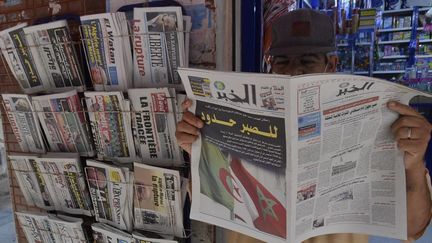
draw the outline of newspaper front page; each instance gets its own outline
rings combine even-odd
[[[44,213],[39,213],[31,212],[33,213],[21,212],[16,212],[17,219],[19,224],[23,230],[27,240],[30,243],[42,243],[40,242],[49,243],[56,243],[53,235],[50,229],[50,226],[48,220],[48,214]]]
[[[180,176],[178,171],[161,168],[138,163],[134,163],[135,196],[134,197],[134,213],[135,221],[134,228],[164,234],[173,235],[179,237],[184,237],[183,216],[183,212],[180,187]]]
[[[51,89],[54,91],[61,91],[68,90],[72,87],[75,87],[79,91],[83,91],[85,87],[84,79],[76,51],[74,45],[70,36],[68,26],[66,20],[61,20],[44,24],[27,27],[23,29],[32,54],[40,57],[51,84]]]
[[[82,227],[83,219],[79,218],[71,217],[63,215],[58,215],[48,214],[48,222],[50,227],[50,231],[51,231],[56,243],[84,243],[89,242],[84,231]]]
[[[109,13],[81,16],[81,29],[83,38],[83,42],[85,50],[93,85],[96,91],[109,91],[111,90],[126,91],[128,87],[128,82],[132,80],[132,56],[125,13],[120,12],[118,13]],[[131,58],[126,59],[127,55]]]
[[[123,231],[117,229],[117,228],[101,223],[95,223],[91,225],[91,226],[93,233],[94,242],[97,243],[132,243],[134,242],[131,234],[123,232]]]
[[[44,69],[41,65],[41,60],[38,52],[36,55],[30,51],[29,46],[25,37],[23,29],[28,24],[24,23],[4,30],[0,32],[0,48],[3,54],[3,56],[13,75],[18,82],[25,93],[35,93],[43,91],[50,88],[50,84],[43,82],[48,78]]]
[[[133,124],[132,128],[134,137],[135,145],[142,160],[148,163],[156,162],[160,166],[164,164],[169,166],[176,165],[181,165],[182,162],[180,148],[175,137],[176,121],[176,117],[175,113],[177,110],[174,103],[176,97],[174,89],[162,88],[149,88],[147,89],[129,89],[128,94],[133,110]]]
[[[47,186],[55,203],[56,210],[72,214],[82,214],[88,216],[92,216],[92,206],[89,193],[86,186],[83,169],[80,164],[79,154],[72,154],[74,157],[60,156],[60,155],[55,158],[44,157],[35,159],[47,184]]]
[[[180,7],[153,7],[151,8],[134,8],[133,31],[133,37],[132,39],[134,51],[134,87],[165,87],[168,85],[174,87],[181,87],[181,81],[176,71],[178,67],[183,67],[185,59],[184,33],[182,12]]]
[[[130,102],[124,99],[122,92],[113,92],[85,92],[84,94],[86,98],[87,109],[89,112],[90,123],[97,152],[98,159],[106,159],[131,162],[136,157],[135,150],[131,128]]]
[[[191,218],[218,225],[270,242],[300,242],[314,236],[332,233],[362,233],[402,239],[407,237],[406,199],[403,154],[397,148],[390,127],[399,115],[387,109],[387,102],[392,100],[407,104],[411,98],[417,95],[432,96],[400,85],[372,78],[347,75],[314,75],[294,77],[271,75],[228,73],[182,69],[180,73],[189,98],[194,100],[193,112],[204,121],[205,125],[201,132],[201,138],[192,145],[192,163],[191,167],[193,182]]]
[[[17,94],[2,94],[5,111],[14,134],[20,146],[22,152],[39,153],[45,153],[46,150],[41,131],[38,117],[34,110],[29,96],[25,95]]]
[[[122,168],[105,163],[92,160],[87,160],[86,172],[88,185],[95,212],[96,219],[98,222],[105,223],[130,232],[132,229],[132,223],[133,217],[132,213],[133,193],[132,176],[127,168]]]
[[[50,95],[32,97],[32,102],[37,113],[43,129],[48,141],[51,151],[56,152],[77,152],[82,156],[93,156],[94,152],[91,141],[89,132],[86,127],[87,125],[85,115],[82,109],[78,95],[76,90]]]

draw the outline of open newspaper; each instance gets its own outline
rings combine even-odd
[[[192,144],[191,167],[193,182],[191,218],[224,227],[269,242],[300,242],[314,236],[333,233],[361,233],[403,239],[407,239],[407,222],[405,176],[403,153],[398,150],[390,130],[391,125],[399,116],[386,107],[388,101],[393,100],[408,104],[411,98],[418,95],[432,96],[409,88],[386,81],[366,77],[347,75],[312,75],[293,77],[276,75],[229,73],[182,69],[179,73],[183,81],[188,97],[194,100],[194,105],[190,110],[206,123],[200,132],[200,139]]]
[[[43,242],[48,243],[83,243],[88,242],[82,227],[83,220],[79,218],[70,217],[62,215],[58,215],[32,212],[16,212],[16,214],[19,224],[23,230],[27,240],[30,243],[39,243]]]
[[[86,175],[89,189],[95,212],[96,220],[99,222],[111,225],[123,230],[132,231],[133,215],[132,216],[133,208],[133,188],[132,181],[133,177],[128,168],[111,165],[105,162],[100,162],[93,160],[87,160]]]
[[[77,152],[82,156],[93,156],[94,152],[91,141],[89,132],[87,129],[87,125],[85,115],[82,109],[79,97],[76,90],[50,95],[32,97],[32,101],[34,108],[38,115],[44,132],[47,138],[51,151],[56,152]]]
[[[68,90],[72,87],[76,87],[79,91],[83,91],[85,87],[84,79],[76,51],[70,35],[66,19],[53,22],[27,27],[23,29],[28,45],[33,56],[40,58],[34,59],[39,68],[44,68],[50,83],[50,90],[55,91],[61,91]]]
[[[38,117],[34,110],[29,96],[20,94],[2,94],[2,97],[6,113],[13,132],[20,146],[22,152],[41,153],[45,153],[45,145],[43,140]]]
[[[26,22],[4,30],[0,32],[0,48],[3,54],[3,56],[13,75],[25,93],[35,93],[45,91],[50,88],[50,83],[47,81],[48,77],[42,64],[39,53],[32,53],[26,39],[23,28],[27,26]]]
[[[133,112],[132,116],[133,122],[132,129],[134,137],[135,146],[141,159],[147,163],[159,162],[155,165],[164,166],[182,165],[180,148],[177,143],[175,136],[177,107],[174,105],[176,97],[174,89],[164,88],[149,88],[145,89],[128,89],[129,100],[131,101]]]
[[[95,223],[91,225],[91,226],[93,233],[93,238],[95,243],[133,243],[134,241],[131,234],[123,232],[123,231],[117,229],[117,228],[101,223]]]
[[[185,55],[183,19],[182,12],[180,7],[153,7],[151,8],[134,8],[133,31],[133,38],[132,38],[134,53],[134,87],[165,87],[168,85],[172,87],[181,87],[181,81],[176,71],[178,67],[184,67]]]
[[[129,36],[129,28],[125,13],[119,12],[117,13],[106,13],[81,16],[81,34],[93,85],[96,91],[108,91],[113,90],[122,91],[126,91],[128,87],[132,87],[133,69],[131,47]]]
[[[138,163],[134,163],[134,185],[135,189],[134,204],[134,217],[135,219],[134,228],[164,234],[173,235],[179,237],[184,237],[182,199],[180,189],[180,176],[178,171],[161,168]]]
[[[84,94],[86,99],[87,109],[89,112],[90,123],[97,152],[98,159],[106,159],[115,160],[121,162],[130,162],[136,157],[135,150],[131,128],[131,120],[130,105],[129,101],[124,99],[122,92],[111,91],[113,92],[85,92]]]

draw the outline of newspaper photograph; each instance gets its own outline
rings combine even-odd
[[[47,184],[55,203],[56,210],[72,214],[82,214],[88,216],[92,216],[92,206],[89,193],[86,186],[83,169],[80,164],[80,159],[78,154],[75,154],[75,157],[59,156],[56,158],[44,157],[35,159]]]
[[[59,215],[49,214],[48,217],[48,221],[55,243],[84,243],[89,242],[84,231],[82,227],[83,219],[57,214]]]
[[[95,243],[134,243],[134,241],[131,234],[123,232],[123,231],[117,229],[117,228],[101,223],[93,223],[91,226],[93,233],[93,238]]]
[[[79,97],[76,90],[50,95],[32,97],[32,102],[35,110],[38,114],[43,130],[47,138],[51,151],[56,152],[77,152],[82,156],[93,156],[94,152],[91,141],[89,132],[87,129],[87,125],[85,115],[82,109]]]
[[[48,77],[51,83],[51,89],[57,91],[69,90],[72,86],[78,89],[78,91],[83,91],[85,87],[84,79],[80,64],[74,45],[70,36],[68,25],[66,19],[52,22],[23,28],[26,39],[32,53],[37,56],[39,54]]]
[[[123,230],[131,232],[133,227],[132,223],[133,217],[132,212],[133,194],[132,175],[128,168],[110,165],[105,162],[100,162],[93,160],[87,160],[86,175],[92,201],[95,212],[96,219],[98,222],[105,223]]]
[[[15,94],[2,94],[3,103],[10,125],[15,136],[20,146],[22,152],[33,153],[45,153],[46,150],[40,127],[39,120],[37,115],[34,111],[32,104],[28,95]]]
[[[84,94],[86,99],[87,109],[89,112],[90,123],[97,152],[98,159],[103,159],[116,160],[120,162],[126,161],[131,162],[136,156],[133,138],[131,130],[131,118],[129,101],[125,100],[122,92],[85,92]]]
[[[170,234],[179,237],[184,237],[183,216],[183,212],[180,187],[180,176],[178,171],[160,168],[143,164],[134,163],[134,187],[135,192],[134,201],[134,215],[135,219],[134,228],[164,234]]]
[[[149,233],[149,232],[145,235],[141,234],[143,233],[133,232],[132,237],[133,235],[134,243],[178,243],[178,241],[169,239],[162,238],[161,236]]]
[[[128,30],[128,26],[125,15],[122,11],[117,13],[106,13],[81,16],[81,32],[83,41],[83,45],[85,50],[91,78],[96,91],[108,91],[112,90],[121,91],[126,91],[129,86],[128,82],[132,80],[133,75],[132,62],[132,57]],[[126,42],[128,46],[124,44]],[[131,57],[128,59],[125,57]]]
[[[173,101],[175,100],[175,90],[167,88],[148,88],[146,89],[128,89],[128,97],[131,102],[133,111],[132,117],[133,122],[132,129],[136,148],[141,159],[147,163],[160,162],[154,165],[160,166],[164,164],[169,166],[182,164],[180,148],[175,137],[176,123],[175,109]]]
[[[269,242],[300,242],[315,236],[334,233],[350,233],[369,234],[400,239],[407,239],[407,218],[403,153],[397,149],[390,127],[400,116],[387,108],[388,101],[398,101],[406,105],[414,96],[432,96],[391,82],[372,78],[349,75],[308,75],[293,77],[274,75],[231,73],[181,69],[179,73],[184,83],[187,94],[194,104],[189,110],[204,121],[205,126],[200,130],[201,138],[192,145],[191,168],[193,183],[191,218],[224,227]],[[283,110],[290,103],[290,110]]]
[[[10,28],[0,31],[0,46],[3,56],[13,75],[25,93],[30,94],[44,91],[50,88],[50,84],[43,82],[48,78],[44,68],[41,65],[41,60],[39,54],[35,55],[30,50],[23,29],[28,24],[22,23]]]
[[[52,233],[50,230],[50,226],[48,220],[48,214],[44,213],[28,212],[15,212],[18,222],[24,233],[28,242],[31,243],[42,243],[40,242],[49,243],[56,243],[56,242]]]
[[[176,71],[178,67],[183,67],[185,59],[184,31],[182,11],[180,7],[154,7],[150,8],[134,8],[133,27],[133,38],[132,38],[134,53],[134,87],[138,88],[147,87],[160,87],[165,86],[181,87],[181,81]]]

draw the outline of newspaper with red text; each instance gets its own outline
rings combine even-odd
[[[403,239],[407,239],[407,216],[403,154],[397,147],[390,128],[399,115],[387,108],[387,101],[398,101],[407,105],[413,97],[420,95],[428,97],[432,96],[394,83],[368,77],[333,74],[320,74],[291,77],[280,75],[217,72],[180,68],[179,72],[185,87],[188,98],[193,100],[192,112],[206,124],[200,131],[200,138],[192,144],[191,164],[192,182],[192,201],[191,218],[226,228],[269,242],[299,242],[315,236],[333,233],[361,233]]]

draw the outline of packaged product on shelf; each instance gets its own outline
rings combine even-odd
[[[131,101],[133,113],[133,124],[132,128],[134,136],[135,146],[141,159],[147,163],[155,162],[155,165],[163,166],[182,165],[182,158],[180,148],[175,137],[176,125],[176,114],[178,111],[174,105],[176,97],[175,90],[167,88],[149,88],[145,89],[129,89],[128,94],[129,100]]]
[[[29,48],[23,29],[28,24],[23,23],[7,29],[0,31],[0,48],[4,58],[13,75],[25,93],[31,94],[45,91],[50,88],[50,84],[46,82],[48,78],[38,52],[32,53]]]
[[[94,152],[91,141],[89,132],[87,129],[87,125],[85,115],[82,109],[79,97],[76,90],[50,95],[38,96],[32,97],[32,102],[38,116],[52,152],[77,152],[82,156],[93,156]]]
[[[405,16],[404,19],[404,23],[402,27],[411,27],[412,25],[412,20],[411,16]]]
[[[87,61],[93,85],[96,91],[108,91],[113,90],[122,91],[126,91],[128,87],[132,87],[133,69],[131,48],[129,36],[129,26],[124,12],[119,12],[115,13],[106,13],[81,16],[81,31],[84,49],[86,53]]]
[[[38,115],[34,111],[29,95],[15,94],[2,94],[4,108],[13,132],[20,147],[22,152],[40,153],[44,153],[46,150],[40,127]]]
[[[89,114],[90,123],[98,158],[103,159],[115,160],[121,162],[130,162],[136,157],[134,143],[131,128],[131,120],[130,105],[129,101],[124,99],[122,92],[113,91],[111,92],[86,92],[84,93]]]
[[[176,71],[178,67],[184,66],[185,57],[184,32],[182,12],[180,7],[154,7],[152,8],[134,8],[133,32],[134,64],[134,87],[161,87],[169,85],[175,87],[181,87],[181,81]]]
[[[80,91],[83,91],[85,87],[84,77],[81,68],[81,63],[78,59],[74,44],[71,39],[68,26],[66,20],[60,20],[53,22],[23,28],[26,38],[26,39],[31,51],[34,56],[40,56],[42,63],[51,85],[50,91],[61,91],[68,90],[72,87],[76,88]]]
[[[133,187],[132,182],[133,176],[127,167],[121,167],[104,162],[100,162],[93,160],[87,160],[86,175],[94,210],[97,222],[105,223],[123,230],[130,231],[132,230],[133,211]]]
[[[93,223],[91,226],[93,233],[93,238],[95,242],[96,243],[113,243],[111,242],[120,243],[134,243],[134,240],[131,234],[122,231],[109,225],[101,223]]]
[[[393,17],[383,17],[383,29],[389,29],[394,28],[393,23]]]
[[[134,163],[135,196],[134,197],[134,213],[135,221],[134,228],[159,233],[173,235],[179,237],[184,237],[182,201],[180,183],[180,176],[178,171],[151,166],[138,163]]]

